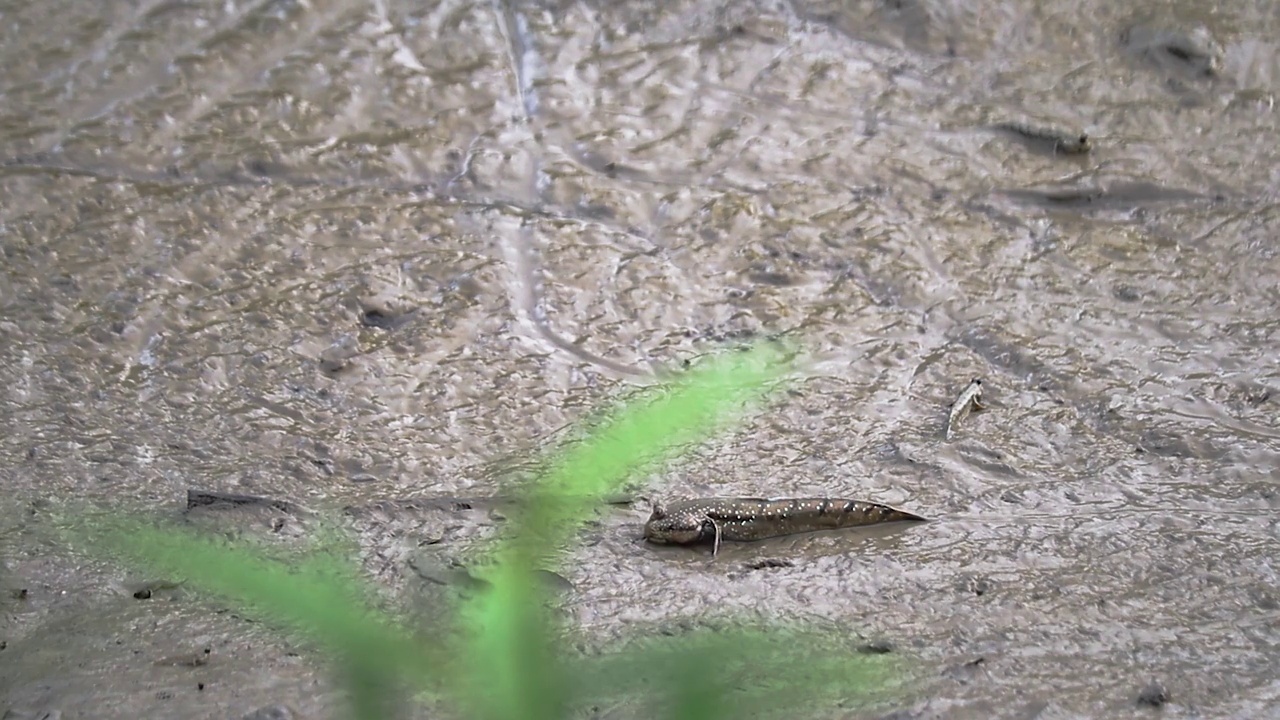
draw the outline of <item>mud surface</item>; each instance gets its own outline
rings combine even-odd
[[[282,500],[289,504],[203,503],[187,515],[214,530],[304,541],[319,518],[342,519],[362,540],[364,569],[393,594],[463,580],[465,549],[501,524],[502,507],[421,498],[482,498],[598,403],[736,339],[786,333],[804,345],[792,395],[636,489],[647,497],[734,495],[854,497],[914,511],[934,521],[898,530],[828,533],[722,546],[720,554],[639,543],[647,504],[604,509],[555,577],[574,621],[605,639],[643,622],[673,623],[733,611],[840,623],[922,669],[893,718],[1263,717],[1280,711],[1280,367],[1280,223],[1279,18],[1272,2],[708,2],[184,2],[0,2],[0,554],[0,713],[10,717],[336,717],[343,706],[323,658],[162,578],[145,578],[66,550],[56,532],[71,500],[180,516],[190,489]],[[1089,137],[1089,152],[1064,154],[995,128],[1014,122]],[[944,440],[948,404],[971,378],[984,378],[986,405]]]

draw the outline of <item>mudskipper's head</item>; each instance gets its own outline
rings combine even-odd
[[[661,505],[655,505],[652,513],[644,528],[644,538],[650,542],[664,544],[688,544],[695,543],[714,534],[714,526],[711,520],[704,515],[692,512],[679,512],[669,515]]]

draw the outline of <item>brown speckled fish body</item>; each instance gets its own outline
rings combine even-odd
[[[721,540],[750,541],[785,535],[903,521],[924,521],[922,517],[883,505],[841,498],[803,498],[781,499],[715,497],[680,501],[667,506],[656,506],[645,527],[644,537],[651,542],[666,544],[690,544],[712,540],[718,545]]]
[[[1092,148],[1092,144],[1088,134],[1049,127],[1038,126],[1021,122],[1001,122],[994,125],[995,129],[1015,134],[1028,141],[1045,144],[1055,154],[1077,155],[1088,153]]]

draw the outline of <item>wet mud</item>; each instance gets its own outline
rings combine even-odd
[[[355,562],[387,601],[429,618],[441,594],[485,592],[483,549],[516,511],[506,482],[533,476],[539,455],[596,407],[742,340],[785,336],[801,348],[790,390],[740,427],[643,478],[598,511],[543,580],[559,613],[597,643],[660,627],[674,632],[730,614],[808,620],[842,630],[868,653],[904,657],[916,671],[894,703],[834,711],[856,718],[1265,717],[1279,713],[1280,420],[1277,87],[1280,55],[1270,3],[1086,3],[786,2],[782,3],[310,3],[6,4],[0,35],[0,334],[0,715],[7,717],[338,718],[346,707],[323,656],[173,578],[149,577],[69,549],[61,537],[73,507],[154,514],[214,533],[292,549],[338,527],[356,541]],[[850,497],[918,512],[931,522],[796,534],[710,548],[648,545],[642,532],[654,502],[697,497]],[[980,376],[983,408],[945,434],[956,393]]]

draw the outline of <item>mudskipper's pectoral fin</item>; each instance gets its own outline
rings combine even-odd
[[[718,550],[721,540],[721,529],[720,524],[711,519],[711,522],[714,529],[713,558],[718,554]]]

